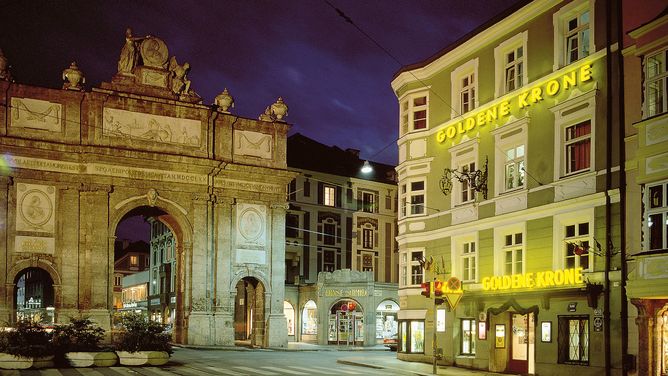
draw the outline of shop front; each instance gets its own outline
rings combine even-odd
[[[284,312],[288,321],[288,335],[290,340],[315,343],[323,345],[358,346],[371,346],[384,343],[386,338],[396,338],[398,329],[397,312],[399,310],[396,284],[373,282],[373,273],[353,271],[345,269],[332,272],[321,272],[316,285],[304,285],[293,288],[286,289],[286,298]],[[292,326],[290,320],[293,316],[296,320]]]

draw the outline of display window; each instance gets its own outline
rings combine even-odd
[[[412,320],[408,321],[404,321],[400,322],[400,332],[399,337],[401,338],[400,349],[401,352],[410,353],[424,353],[424,340],[425,342],[424,324],[424,320]]]
[[[290,336],[294,336],[295,328],[295,318],[294,309],[292,305],[288,302],[284,300],[284,314],[286,318],[287,324],[287,335]]]
[[[311,300],[306,303],[302,312],[302,335],[317,335],[317,304]]]

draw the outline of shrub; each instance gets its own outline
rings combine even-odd
[[[41,357],[54,355],[54,348],[51,342],[51,334],[43,327],[39,323],[28,320],[19,320],[7,330],[0,332],[0,352],[6,353],[20,357],[28,358],[29,357]]]
[[[99,342],[104,338],[105,330],[97,325],[88,318],[83,317],[81,318],[70,318],[70,323],[65,325],[60,325],[55,328],[53,339],[53,343],[60,352],[100,351]]]
[[[141,315],[135,313],[131,313],[124,316],[121,320],[122,329],[115,343],[116,349],[120,351],[136,352],[139,351],[165,351],[171,355],[172,351],[170,342],[171,338],[169,334],[165,332],[165,328],[162,324],[149,320]]]

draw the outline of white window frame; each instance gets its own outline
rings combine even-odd
[[[451,96],[452,100],[451,113],[451,118],[457,117],[478,107],[479,106],[478,95],[479,92],[478,87],[478,73],[479,59],[475,58],[460,66],[451,72]],[[463,105],[462,96],[464,92],[468,92],[471,100],[467,110],[464,109]],[[465,87],[462,81],[466,78],[472,76],[473,80]]]
[[[453,265],[452,269],[456,271],[457,275],[461,278],[463,282],[472,283],[478,283],[479,273],[479,245],[477,232],[452,237],[451,246],[451,264]],[[473,259],[473,263],[472,267],[473,271],[473,279],[470,275],[466,278],[464,258]],[[470,245],[473,243],[474,251],[470,253]],[[465,251],[469,249],[469,253]]]
[[[373,191],[361,190],[361,207],[362,205],[361,211],[369,213],[378,213],[378,204],[379,194]],[[367,204],[366,202],[367,196],[371,198]]]
[[[374,249],[374,241],[375,235],[374,230],[371,225],[364,225],[366,226],[362,228],[362,240],[361,247],[364,249]]]
[[[336,187],[327,185],[323,185],[323,205],[327,206],[334,207],[336,203]]]
[[[554,39],[553,43],[554,49],[553,57],[554,55],[553,72],[572,63],[568,62],[567,55],[568,54],[566,41],[569,33],[567,24],[570,19],[581,14],[585,11],[589,11],[589,21],[588,25],[589,33],[589,55],[593,54],[596,50],[595,43],[595,15],[594,11],[595,7],[595,0],[585,0],[581,1],[574,1],[564,6],[560,10],[553,14],[553,21]],[[582,56],[581,59],[586,56]]]
[[[503,263],[503,275],[523,274],[525,270],[525,249],[524,242],[525,240],[523,232],[514,232],[510,231],[502,235]],[[508,269],[508,257],[509,253],[511,258],[510,265],[510,272]],[[519,258],[517,253],[521,253]]]
[[[566,263],[566,259],[569,243],[579,243],[581,241],[587,241],[590,247],[594,247],[594,231],[595,227],[594,216],[594,208],[588,209],[556,215],[553,218],[553,237],[554,241],[553,248],[555,251],[553,255],[553,262],[554,270],[567,268]],[[576,231],[579,223],[588,223],[588,234],[584,236],[577,234],[573,237],[566,237],[566,227],[570,225],[575,225]],[[588,249],[589,264],[589,268],[582,270],[588,272],[594,271],[595,264],[595,260],[593,252]],[[576,258],[575,266],[578,267],[580,263],[578,258]]]
[[[645,184],[643,192],[643,202],[645,210],[645,216],[643,219],[643,246],[643,250],[664,249],[668,248],[668,180],[657,182]],[[659,248],[651,248],[651,231],[655,229],[654,225],[661,229],[662,233],[662,243]],[[656,207],[651,207],[652,203],[652,194],[660,191],[661,197],[661,205]],[[655,220],[649,221],[653,216]],[[659,188],[656,192],[653,188]],[[660,217],[658,221],[656,217]]]
[[[655,51],[650,54],[647,54],[643,59],[643,105],[642,109],[643,113],[643,119],[662,114],[668,112],[668,48],[663,48],[659,51]],[[649,98],[650,94],[649,90],[652,83],[657,83],[662,91],[660,100],[654,102],[660,102],[661,108],[651,111]],[[649,59],[662,54],[663,54],[663,71],[648,79],[650,73],[648,63]]]
[[[494,166],[495,170],[495,174],[498,178],[494,180],[495,190],[497,196],[510,192],[515,192],[527,189],[527,174],[519,169],[519,163],[523,162],[524,170],[528,169],[527,164],[528,144],[527,140],[528,136],[528,118],[524,118],[506,125],[493,131],[495,146],[495,161]],[[523,184],[512,188],[507,188],[506,167],[511,162],[515,162],[518,174],[523,176]],[[512,149],[516,149],[520,146],[524,146],[524,153],[523,157],[517,157],[513,160],[509,161],[506,151]]]
[[[527,47],[528,31],[524,31],[498,45],[494,50],[495,66],[495,96],[499,97],[522,88],[528,84],[528,54]],[[506,71],[509,66],[518,63],[508,64],[506,60],[508,53],[515,51],[522,46],[522,62],[521,85],[517,85],[513,90],[506,90]],[[516,75],[516,79],[520,76]]]
[[[401,253],[400,272],[400,287],[411,287],[420,286],[421,283],[425,281],[424,271],[421,267],[419,261],[413,259],[413,257],[417,257],[419,253],[423,258],[425,255],[425,248],[416,248],[414,249],[409,249]],[[414,266],[420,268],[420,273],[418,274],[420,277],[417,283],[413,283],[413,270]]]
[[[502,276],[506,275],[506,252],[518,249],[522,249],[522,258],[521,262],[522,268],[517,274],[525,273],[526,267],[526,222],[522,222],[511,225],[498,227],[494,227],[494,275],[498,276]],[[515,234],[517,234],[521,232],[523,241],[521,246],[511,245],[513,246],[506,246],[506,236],[510,235],[513,236],[513,243],[515,239]]]
[[[421,88],[417,90],[405,93],[399,100],[399,117],[400,115],[399,123],[400,127],[399,131],[401,136],[414,131],[424,131],[429,129],[429,104],[430,102],[428,89]],[[415,128],[416,116],[415,117],[416,112],[425,110],[425,126],[417,129]],[[424,97],[427,102],[423,105],[416,105],[414,100]]]
[[[596,152],[596,90],[591,90],[574,98],[569,99],[550,109],[553,113],[555,118],[554,124],[555,130],[555,143],[554,147],[555,153],[554,179],[555,181],[585,172],[590,172],[595,171],[596,162],[595,158]],[[591,121],[591,130],[589,135],[590,141],[590,163],[589,168],[571,172],[568,172],[567,166],[566,145],[566,129],[572,126],[582,123],[586,121]]]
[[[400,185],[400,191],[401,189],[400,197],[401,203],[400,218],[406,218],[426,215],[427,200],[426,177],[414,178],[403,181]],[[421,196],[423,197],[422,204],[412,204],[413,198]],[[419,190],[414,190],[413,184],[423,182],[423,189]],[[423,207],[420,214],[418,206]]]
[[[470,166],[473,162],[475,169],[480,169],[480,166],[478,156],[478,139],[474,139],[467,142],[464,142],[449,149],[451,156],[451,168],[461,172],[463,166]],[[471,187],[467,187],[468,195],[467,200],[463,201],[463,193],[466,185],[453,178],[452,182],[451,201],[451,207],[474,204],[476,197],[475,191]]]

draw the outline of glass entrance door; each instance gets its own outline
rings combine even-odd
[[[529,315],[523,315],[515,313],[510,313],[511,327],[510,353],[507,371],[511,372],[524,373],[528,373],[529,347]]]

